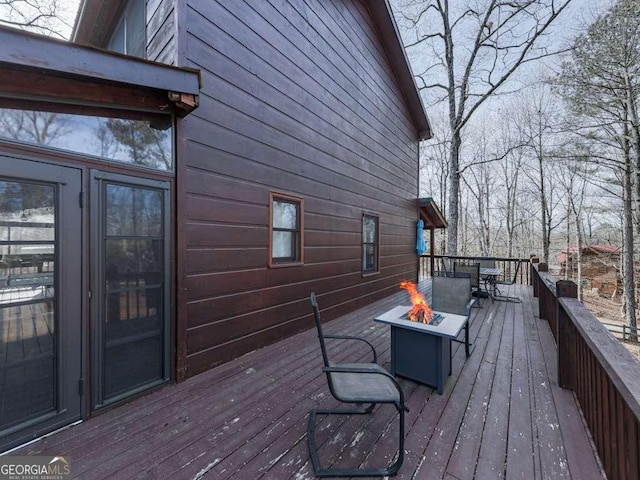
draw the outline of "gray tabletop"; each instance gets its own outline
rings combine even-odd
[[[458,336],[464,325],[467,320],[466,316],[440,312],[436,312],[444,317],[439,324],[435,326],[428,324],[406,320],[400,318],[412,308],[409,304],[404,306],[397,306],[375,318],[374,321],[387,324],[394,326],[417,331],[443,337],[454,338]]]
[[[485,268],[481,267],[479,272],[481,276],[491,276],[496,277],[502,274],[502,269],[498,268]]]

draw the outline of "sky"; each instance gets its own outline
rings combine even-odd
[[[80,0],[37,0],[43,4],[53,2],[57,3],[57,8],[56,13],[59,18],[53,19],[46,25],[51,31],[44,31],[36,29],[31,29],[37,32],[59,37],[66,39],[70,38],[71,33]],[[0,24],[3,20],[8,21],[20,21],[20,14],[13,11],[6,5],[0,5]],[[28,18],[33,18],[33,11],[26,0],[13,0],[13,7],[23,13]],[[58,35],[51,33],[56,31]]]
[[[60,4],[61,8],[60,15],[63,22],[60,22],[61,34],[65,39],[69,39],[71,34],[71,30],[73,26],[79,5],[80,0],[58,0]]]

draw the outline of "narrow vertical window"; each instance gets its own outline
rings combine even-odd
[[[129,0],[120,17],[119,22],[113,32],[106,46],[108,50],[142,58],[145,58],[145,37],[146,23],[145,14],[146,2],[143,0]]]
[[[301,264],[303,261],[303,199],[290,196],[271,193],[270,198],[270,266],[292,264]]]
[[[378,262],[379,252],[378,237],[379,239],[378,224],[378,217],[368,214],[364,214],[362,218],[362,269],[363,273],[374,273],[378,271],[379,267]]]

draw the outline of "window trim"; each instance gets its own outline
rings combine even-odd
[[[361,218],[361,268],[362,276],[365,277],[380,274],[380,219],[379,215],[369,212],[363,212]],[[375,235],[375,243],[373,243],[375,250],[375,269],[367,270],[365,268],[365,245],[371,245],[371,243],[364,241],[364,223],[366,216],[375,219],[376,230]]]
[[[296,196],[271,191],[269,194],[269,199],[268,238],[268,264],[269,268],[276,268],[298,266],[304,265],[304,198]],[[298,258],[291,261],[278,261],[273,259],[273,205],[274,201],[282,201],[290,203],[298,204],[298,210],[297,241]]]

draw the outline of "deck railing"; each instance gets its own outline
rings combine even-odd
[[[501,269],[503,273],[498,278],[498,282],[503,283],[512,283],[530,285],[530,259],[508,258],[495,257],[496,267]],[[433,271],[453,270],[453,263],[458,260],[465,261],[469,261],[476,260],[483,257],[467,256],[458,256],[434,255]],[[420,278],[424,278],[432,275],[431,262],[431,255],[423,255],[420,257],[419,270]]]
[[[531,271],[534,294],[538,298],[540,319],[548,320],[557,344],[558,381],[560,386],[573,391],[580,405],[607,475],[610,479],[633,480],[640,478],[640,365],[630,352],[595,318],[577,298],[577,286],[574,282],[556,279],[548,273],[546,265],[532,262]]]

